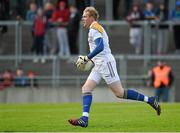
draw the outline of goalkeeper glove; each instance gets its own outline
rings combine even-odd
[[[77,68],[81,71],[90,71],[94,66],[94,62],[91,60],[87,58],[89,57],[80,55],[78,58],[77,62],[76,63]]]

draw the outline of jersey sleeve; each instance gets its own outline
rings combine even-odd
[[[101,38],[97,38],[95,41],[96,47],[92,52],[87,55],[89,59],[91,59],[102,51],[104,50],[104,46],[103,39]]]

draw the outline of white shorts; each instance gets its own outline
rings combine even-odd
[[[92,70],[88,78],[89,79],[93,80],[98,84],[101,80],[101,78],[103,78],[107,84],[111,84],[112,83],[120,80],[118,73],[117,74],[116,61],[114,60],[112,61],[103,61],[95,62],[95,66]]]

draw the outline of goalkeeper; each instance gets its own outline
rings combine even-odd
[[[149,97],[142,94],[134,90],[130,89],[126,90],[122,87],[120,79],[118,75],[116,66],[116,62],[113,55],[112,56],[111,51],[109,45],[109,40],[107,35],[104,29],[97,21],[99,16],[97,10],[93,7],[86,7],[86,8],[83,13],[82,19],[84,27],[89,29],[88,40],[90,49],[90,53],[86,56],[80,56],[81,60],[78,59],[77,64],[79,68],[79,64],[83,64],[91,60],[93,61],[95,65],[92,69],[90,74],[82,88],[82,95],[83,93],[82,100],[83,108],[82,117],[81,117],[77,119],[68,119],[69,123],[75,126],[87,127],[88,125],[89,114],[92,100],[92,92],[99,83],[101,79],[102,78],[103,78],[116,97],[120,98],[127,99],[135,100],[145,102],[155,109],[155,110],[158,116],[159,114],[160,116],[161,110],[160,106],[154,97]]]

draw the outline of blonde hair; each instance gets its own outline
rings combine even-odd
[[[85,12],[89,12],[89,16],[91,16],[96,20],[98,20],[99,16],[99,14],[97,10],[93,7],[86,7],[84,11]]]

